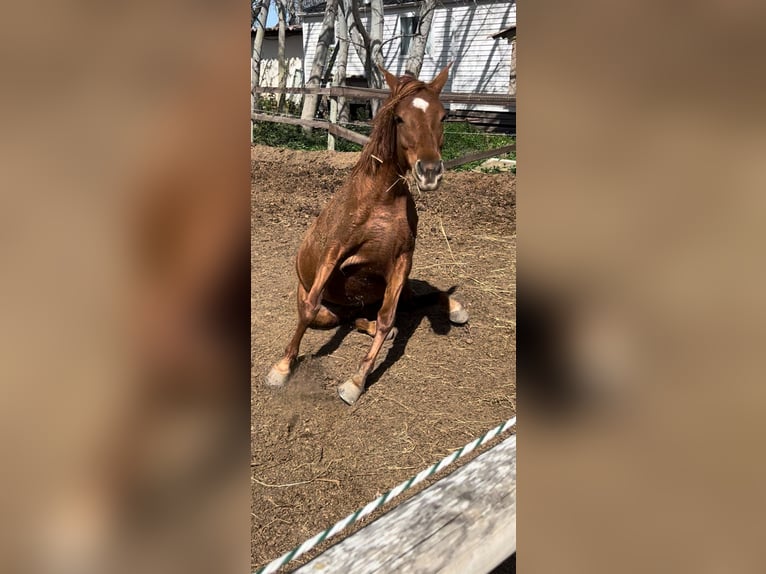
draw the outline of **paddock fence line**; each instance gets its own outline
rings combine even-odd
[[[368,136],[358,133],[332,122],[321,120],[302,120],[304,119],[288,116],[281,116],[256,112],[251,114],[251,121],[264,121],[269,122],[303,126],[328,130],[327,131],[332,134],[363,146],[369,140]]]
[[[322,532],[307,540],[268,564],[255,571],[254,574],[273,574],[285,565],[309,551],[319,544],[332,537],[379,508],[409,489],[444,469],[456,461],[510,429],[516,425],[516,416],[496,427],[452,453],[437,463],[425,469],[410,479],[405,481]]]
[[[340,137],[362,146],[367,143],[369,137],[331,122],[323,120],[305,120],[295,117],[261,113],[251,113],[251,120],[302,126],[327,130],[329,134]],[[516,144],[504,146],[483,151],[470,153],[444,162],[445,169],[452,169],[464,164],[516,151]]]
[[[342,97],[352,99],[385,99],[390,95],[390,91],[386,89],[358,88],[340,86],[304,88],[284,88],[260,86],[251,88],[252,94],[299,94],[304,95],[311,94],[328,96],[332,98]],[[480,94],[460,92],[442,92],[439,97],[441,101],[448,103],[456,103],[506,106],[516,109],[516,97],[504,94]]]
[[[368,136],[340,126],[337,122],[338,98],[357,99],[386,99],[390,94],[390,90],[338,86],[303,88],[259,87],[251,87],[252,94],[311,94],[328,96],[330,100],[330,120],[304,119],[290,116],[251,111],[251,144],[253,140],[253,128],[255,122],[271,122],[328,130],[328,150],[335,150],[335,137],[340,137],[362,146],[369,140]],[[516,102],[515,96],[500,94],[481,94],[445,92],[439,95],[442,102],[449,103],[462,103],[506,106],[515,110]],[[444,162],[446,170],[471,162],[515,151],[515,144],[481,152],[473,153]]]

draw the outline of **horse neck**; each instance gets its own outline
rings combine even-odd
[[[368,173],[363,177],[358,179],[359,183],[359,190],[364,197],[364,202],[369,203],[387,202],[396,197],[409,194],[410,192],[406,177],[406,171],[401,169],[397,162],[389,160],[382,163],[372,174]]]

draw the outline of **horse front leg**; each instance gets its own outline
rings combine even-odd
[[[337,262],[337,257],[328,257],[325,264],[320,267],[310,291],[307,292],[299,280],[297,297],[298,319],[298,326],[281,360],[274,364],[264,381],[266,385],[274,387],[283,386],[289,378],[293,364],[299,352],[300,344],[307,328],[314,327],[326,328],[338,323],[338,318],[325,307],[321,305],[321,297],[327,282]]]
[[[364,391],[367,377],[372,370],[376,359],[384,342],[388,337],[393,327],[399,298],[410,271],[412,263],[412,254],[408,253],[399,257],[395,262],[388,281],[382,304],[377,316],[373,340],[370,350],[361,362],[357,371],[353,376],[338,387],[338,392],[341,399],[349,405],[354,404]]]

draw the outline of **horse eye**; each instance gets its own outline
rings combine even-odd
[[[395,116],[395,120],[397,124],[402,124],[404,120],[399,116],[397,116],[399,115]]]

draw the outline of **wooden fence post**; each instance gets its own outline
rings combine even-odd
[[[331,124],[336,124],[338,117],[338,105],[337,98],[331,95],[327,97],[329,97],[330,103],[329,120]],[[334,151],[336,141],[332,131],[328,131],[328,150]],[[328,83],[328,87],[331,87],[332,83]]]

